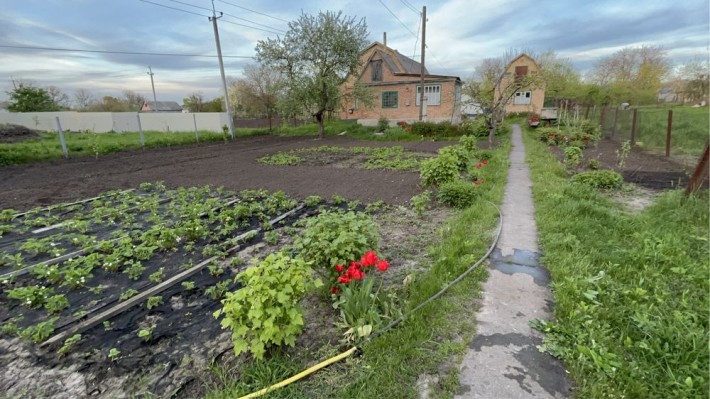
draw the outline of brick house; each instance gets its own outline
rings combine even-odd
[[[540,113],[544,103],[545,95],[545,86],[541,79],[534,79],[539,76],[540,70],[536,62],[530,57],[523,53],[518,56],[509,63],[501,80],[495,92],[496,100],[500,97],[501,93],[507,91],[506,88],[511,87],[514,83],[513,79],[521,80],[525,78],[531,78],[535,80],[535,84],[525,87],[519,88],[505,106],[505,113],[530,113],[528,112]]]
[[[373,107],[364,107],[358,99],[346,98],[341,102],[340,119],[355,119],[362,125],[375,125],[381,117],[387,118],[392,126],[400,121],[414,122],[419,120],[420,99],[418,94],[420,89],[421,64],[378,42],[374,42],[362,52],[360,60],[363,67],[358,76],[350,76],[341,89],[348,92],[356,81],[370,89],[374,99]],[[461,115],[461,78],[453,76],[431,75],[425,68],[424,82],[425,98],[424,119],[433,122],[447,121],[459,123]]]

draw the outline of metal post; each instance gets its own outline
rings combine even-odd
[[[57,130],[60,140],[61,147],[65,158],[69,157],[66,143],[63,131],[61,126],[59,117],[57,115],[56,119],[57,125]]]
[[[665,156],[668,157],[670,156],[671,138],[672,125],[673,113],[672,109],[669,109],[668,113],[667,132],[666,139]]]
[[[617,121],[618,119],[619,109],[618,106],[615,110],[615,111],[612,128],[612,138],[616,133]]]
[[[195,133],[196,143],[199,143],[198,132],[197,126],[195,113],[193,113],[193,120]]]
[[[151,68],[149,65],[149,70],[148,75],[150,75],[152,90],[154,101],[154,106],[152,110],[153,112],[157,112],[158,110],[157,99],[155,90],[153,77],[154,73],[153,73]]]
[[[636,107],[633,111],[632,125],[630,142],[631,146],[635,146],[636,142],[636,138],[637,118],[637,111]]]
[[[140,113],[137,113],[137,119],[139,131],[141,147],[144,148],[144,135],[143,131],[140,117]]]
[[[228,121],[228,125],[232,140],[235,138],[234,124],[232,116],[231,108],[229,100],[229,96],[227,87],[220,42],[217,24],[217,20],[218,18],[214,9],[214,0],[212,2],[213,16],[209,18],[213,25],[217,52],[223,88],[225,100],[225,104]]]

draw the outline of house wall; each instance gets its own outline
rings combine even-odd
[[[505,113],[513,113],[532,112],[539,113],[543,107],[545,96],[545,88],[543,83],[538,87],[536,87],[521,89],[521,91],[531,91],[531,99],[530,104],[514,104],[514,97],[505,105]],[[527,66],[528,70],[528,74],[539,74],[539,69],[534,60],[527,56],[523,56],[518,58],[508,66],[505,76],[502,81],[502,86],[506,87],[515,76],[515,68],[521,66]],[[495,95],[498,95],[497,90]]]
[[[421,79],[417,76],[405,76],[393,74],[379,54],[371,55],[379,48],[375,47],[361,56],[361,62],[364,67],[360,75],[351,77],[344,85],[344,90],[351,90],[358,77],[360,83],[369,87],[373,96],[373,103],[371,107],[367,107],[360,101],[356,102],[350,98],[342,101],[339,115],[341,119],[357,119],[358,123],[365,125],[376,125],[378,120],[383,117],[389,119],[391,127],[401,120],[410,123],[419,121],[419,107],[416,103],[416,89]],[[425,85],[441,85],[441,96],[440,105],[426,105],[426,120],[435,122],[448,121],[455,123],[460,122],[461,109],[460,102],[456,102],[457,85],[461,84],[454,78],[425,78]],[[382,108],[382,92],[394,91],[398,93],[398,106],[394,108]],[[382,60],[382,82],[375,82],[371,81],[372,75],[370,61]]]
[[[99,133],[110,132],[138,131],[138,116],[140,116],[141,126],[144,131],[150,130],[163,131],[194,131],[193,113],[149,113],[119,112],[115,113],[107,112],[78,112],[69,111],[65,112],[0,113],[0,123],[15,124],[42,131],[53,131],[57,129],[56,117],[58,116],[63,130],[80,131],[86,130]],[[218,132],[222,132],[222,126],[227,125],[227,113],[194,113],[198,129]]]

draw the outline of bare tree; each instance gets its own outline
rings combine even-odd
[[[123,93],[124,100],[128,107],[129,111],[139,111],[141,107],[146,100],[145,97],[131,90],[124,90]]]
[[[75,102],[78,109],[83,110],[87,109],[94,100],[92,93],[86,89],[80,88],[75,91],[74,96]]]
[[[189,96],[183,99],[183,104],[188,108],[189,112],[203,112],[203,109],[205,106],[204,98],[201,92],[194,92]]]
[[[56,86],[50,86],[45,89],[52,101],[58,109],[68,109],[70,104],[69,96],[65,93],[61,91],[61,89]]]

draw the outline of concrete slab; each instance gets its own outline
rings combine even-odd
[[[511,163],[501,211],[503,215],[503,227],[497,248],[490,258],[489,277],[484,286],[484,294],[482,306],[477,316],[478,330],[461,365],[460,379],[461,389],[456,398],[570,398],[571,386],[561,363],[553,357],[539,351],[537,347],[541,342],[540,334],[528,326],[530,321],[537,318],[550,319],[553,301],[549,288],[550,276],[546,269],[538,263],[537,233],[532,196],[529,169],[525,163],[525,155],[520,126],[514,125],[513,129]]]

